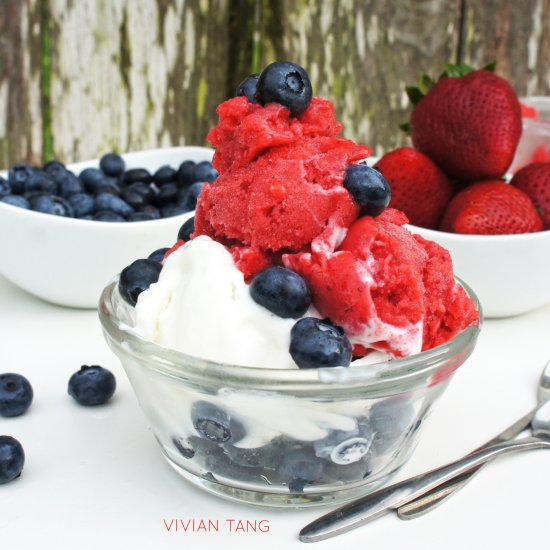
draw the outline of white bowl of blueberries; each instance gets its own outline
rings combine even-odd
[[[180,227],[192,216],[200,189],[214,181],[217,174],[211,163],[213,151],[206,147],[188,146],[134,152],[121,155],[110,153],[98,159],[65,166],[60,161],[52,161],[39,168],[19,163],[0,175],[0,231],[4,238],[0,239],[0,274],[19,287],[40,298],[58,305],[81,308],[96,308],[101,291],[112,276],[136,258],[153,256],[161,261],[167,243],[176,243]]]

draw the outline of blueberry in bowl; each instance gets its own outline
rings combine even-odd
[[[153,181],[153,174],[162,182],[169,176],[176,181],[181,165],[191,166],[190,180],[194,179],[194,168],[203,162],[210,163],[213,151],[207,148],[190,146],[159,149],[111,156],[98,160],[65,165],[58,161],[49,163],[37,170],[21,162],[0,176],[0,231],[11,237],[0,240],[0,273],[20,288],[46,301],[65,306],[81,308],[95,308],[105,282],[136,258],[146,258],[154,250],[173,244],[179,229],[185,220],[193,215],[192,210],[179,207],[171,212],[157,202],[158,190],[173,183],[167,182],[158,187]],[[161,167],[172,167],[171,176],[166,168],[156,174]],[[162,208],[171,216],[162,218]],[[122,160],[125,168],[121,173]]]

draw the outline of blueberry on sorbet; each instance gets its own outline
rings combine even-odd
[[[389,205],[391,198],[391,192],[389,184],[385,178],[377,169],[370,167],[365,164],[354,164],[348,166],[344,180],[344,186],[351,194],[355,201],[360,206],[360,215],[378,216]]]
[[[310,104],[312,97],[312,86],[306,71],[300,66],[291,62],[274,62],[266,67],[260,75],[257,84],[256,98],[260,104],[264,105],[268,103],[275,102],[280,104],[288,108],[292,116],[297,116],[304,112]]]
[[[345,367],[349,366],[352,356],[352,345],[341,328],[334,325],[327,321],[311,317],[306,317],[296,322],[291,331],[290,353],[299,368],[312,368],[341,366]]]
[[[250,294],[254,301],[280,317],[287,318],[298,318],[305,314],[311,302],[311,295],[306,282],[299,274],[285,267],[275,266],[266,269],[255,276],[250,285]]]
[[[238,97],[243,96],[247,98],[251,103],[259,103],[255,96],[257,91],[257,85],[259,78],[260,74],[251,74],[242,81],[237,88],[235,95]]]

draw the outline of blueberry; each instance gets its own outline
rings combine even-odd
[[[166,218],[181,215],[189,212],[189,209],[185,205],[179,204],[170,204],[161,208],[161,217]]]
[[[139,212],[144,213],[151,217],[151,219],[160,219],[160,212],[155,206],[149,205],[143,207],[139,208]]]
[[[236,91],[235,96],[243,96],[247,98],[251,103],[258,103],[258,102],[255,96],[257,91],[257,85],[260,74],[251,74],[242,81],[239,85]]]
[[[8,172],[8,182],[11,188],[13,194],[23,194],[26,190],[26,184],[28,179],[30,178],[34,171],[31,166],[29,166],[23,163],[18,163],[11,168]]]
[[[276,468],[283,456],[285,449],[280,438],[277,438],[263,446],[254,448],[242,448],[229,444],[224,445],[225,452],[232,462],[240,466],[249,467]]]
[[[20,195],[10,194],[0,197],[0,201],[10,205],[26,209],[30,209],[30,204],[28,200],[24,197]]]
[[[122,216],[125,217],[132,213],[134,209],[120,197],[107,193],[100,193],[95,198],[95,209],[98,213],[103,210],[109,210]]]
[[[254,277],[249,288],[251,296],[255,302],[264,307],[279,317],[288,318],[298,318],[305,314],[311,303],[311,295],[306,282],[300,275],[285,267],[275,266],[266,269]]]
[[[138,259],[122,270],[118,285],[119,292],[124,300],[134,307],[140,293],[149,288],[151,284],[157,282],[163,265],[153,260],[147,259]]]
[[[185,187],[191,185],[194,181],[195,162],[191,160],[187,160],[182,162],[178,169],[177,174],[177,182],[180,187]]]
[[[123,223],[127,221],[125,217],[119,214],[109,210],[103,210],[94,214],[92,219],[95,221],[110,222]]]
[[[20,476],[25,462],[25,456],[23,448],[19,441],[12,437],[5,435],[0,435],[0,484],[7,483]]]
[[[74,216],[78,218],[83,218],[83,217],[93,213],[95,208],[95,201],[93,196],[87,193],[79,192],[70,195],[67,199],[69,203],[73,208]]]
[[[149,171],[143,168],[133,168],[135,169],[130,169],[123,173],[123,182],[129,185],[136,182],[140,182],[149,183],[152,181],[152,177]]]
[[[278,470],[282,483],[287,484],[290,493],[302,493],[305,485],[316,483],[322,479],[322,461],[314,454],[310,448],[300,448],[285,452]]]
[[[124,188],[121,193],[121,198],[127,202],[131,206],[136,209],[138,209],[151,204],[156,203],[156,194],[154,189],[148,184],[141,182],[136,182]]]
[[[352,353],[352,347],[350,342],[343,332],[341,328],[322,320],[310,317],[306,317],[296,322],[291,331],[290,353],[299,368],[312,368],[342,366],[347,367],[351,361]]]
[[[26,412],[32,402],[33,396],[33,392],[32,387],[29,382],[24,376],[14,373],[5,373],[0,375],[0,416],[7,417],[11,417],[18,416]]]
[[[191,239],[191,235],[195,232],[195,218],[191,217],[183,223],[178,232],[177,239],[182,240],[186,242]]]
[[[108,193],[114,195],[121,195],[121,188],[117,180],[114,178],[104,175],[103,178],[94,189],[94,193],[97,195],[103,193]]]
[[[369,421],[374,437],[372,445],[375,453],[380,454],[385,452],[400,445],[407,435],[412,432],[411,429],[415,427],[416,421],[416,416],[414,407],[410,401],[406,399],[393,397],[385,400],[378,401],[371,409],[369,413]]]
[[[391,197],[391,192],[390,187],[386,179],[379,171],[364,164],[348,165],[344,181],[344,186],[351,194],[356,203],[360,206],[360,215],[378,216],[389,204]]]
[[[332,461],[322,459],[323,471],[323,476],[326,481],[331,482],[349,482],[360,481],[371,475],[371,453],[369,452],[360,459],[354,462],[339,464]]]
[[[209,184],[202,182],[193,183],[186,191],[183,201],[179,203],[189,211],[195,210],[198,198],[204,186]]]
[[[369,452],[372,441],[372,435],[369,433],[361,433],[357,430],[351,432],[347,432],[339,430],[334,430],[326,437],[313,443],[316,455],[339,465],[347,465],[358,461],[364,458]]]
[[[164,206],[175,202],[178,196],[178,187],[176,183],[166,183],[160,187],[157,196],[157,201],[160,206]]]
[[[5,196],[11,194],[11,188],[7,180],[0,176],[0,198]]]
[[[172,183],[176,182],[177,178],[177,170],[168,165],[163,165],[154,173],[153,177],[153,181],[157,186],[161,186],[167,183]]]
[[[149,253],[148,259],[155,261],[161,264],[163,260],[165,255],[169,250],[169,248],[161,248],[154,251],[150,254]]]
[[[124,172],[125,168],[125,162],[123,158],[119,155],[115,153],[108,153],[101,157],[99,165],[101,170],[107,175],[112,177],[117,178]]]
[[[306,110],[310,103],[312,98],[312,87],[308,76],[305,70],[299,65],[289,62],[274,62],[266,67],[260,75],[257,84],[256,100],[263,105],[267,103],[274,102],[281,104],[289,109],[291,116],[297,116]]]
[[[172,442],[180,454],[185,458],[189,459],[195,457],[195,451],[192,446],[189,440],[185,438],[173,436],[172,438]]]
[[[132,212],[126,219],[126,221],[131,222],[152,221],[150,220],[159,219],[152,214],[147,212]]]
[[[202,161],[195,165],[194,170],[193,177],[195,182],[206,182],[211,183],[215,181],[218,176],[218,172],[212,165],[211,161]]]
[[[53,179],[50,175],[43,171],[39,170],[35,170],[30,176],[27,180],[25,184],[25,192],[41,191],[53,194],[57,194],[58,190],[58,185]]]
[[[62,197],[67,198],[74,194],[83,193],[84,191],[84,186],[79,178],[73,173],[69,171],[65,171],[64,175],[58,180],[59,189],[59,193]]]
[[[46,193],[36,193],[28,196],[32,211],[33,210],[39,212],[65,217],[74,217],[74,212],[72,206],[64,198]]]
[[[99,184],[104,180],[105,176],[102,171],[96,168],[87,168],[80,172],[79,177],[80,181],[84,184],[85,188],[88,192],[94,193]]]
[[[191,447],[195,452],[195,457],[203,459],[207,459],[210,457],[216,457],[223,454],[223,448],[218,444],[206,438],[195,435],[192,435],[184,439],[179,438],[185,447]]]
[[[116,387],[116,380],[112,372],[98,365],[83,365],[80,369],[71,376],[68,383],[68,392],[80,405],[89,406],[94,406],[106,403],[114,394]]]
[[[58,183],[62,180],[67,172],[65,165],[59,161],[53,160],[48,162],[44,165],[42,169],[52,177],[52,179]]]
[[[224,443],[229,442],[233,444],[237,442],[245,436],[245,430],[241,423],[237,420],[231,417],[229,413],[212,403],[205,401],[198,401],[193,404],[191,410],[191,419],[195,428],[200,435],[209,440],[216,443]]]

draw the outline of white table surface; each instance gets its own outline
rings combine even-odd
[[[281,511],[234,504],[202,492],[179,477],[163,459],[137,403],[121,365],[104,342],[96,312],[57,307],[30,296],[0,277],[0,372],[18,372],[28,377],[36,394],[30,410],[21,417],[0,420],[0,433],[15,436],[24,446],[27,461],[21,478],[0,487],[0,548],[8,550],[42,548],[91,550],[117,548],[148,549],[210,549],[255,548],[261,544],[262,550],[305,547],[296,538],[301,527],[329,509]],[[486,321],[477,347],[470,359],[461,367],[425,425],[424,434],[412,458],[397,480],[458,457],[482,443],[535,405],[535,389],[540,371],[550,355],[550,306],[515,318]],[[550,453],[541,450],[503,458],[484,469],[469,485],[440,508],[415,521],[403,522],[392,514],[338,538],[314,544],[316,548],[365,548],[383,550],[406,546],[408,550],[487,548],[511,549],[537,547],[546,542],[542,526],[547,525],[550,488]],[[80,407],[67,395],[67,379],[83,364],[100,364],[116,373],[118,389],[110,405],[97,408]],[[164,527],[173,519],[219,520],[219,532],[184,532]],[[267,521],[269,532],[229,532],[229,520]]]

